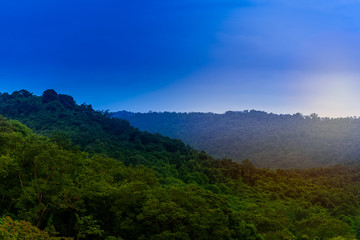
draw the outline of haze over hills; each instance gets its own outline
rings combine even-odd
[[[250,159],[257,167],[274,168],[303,168],[334,165],[335,164],[358,164],[360,160],[360,119],[352,117],[344,118],[321,118],[314,114],[304,116],[300,114],[286,115],[281,115],[252,110],[250,111],[229,111],[223,114],[205,113],[186,113],[164,112],[135,113],[124,111],[113,113],[114,117],[128,120],[134,126],[143,131],[148,131],[179,139],[199,150],[204,150],[213,156],[223,158],[229,158],[239,162],[245,159]]]

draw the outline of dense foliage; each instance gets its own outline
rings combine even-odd
[[[256,168],[248,159],[238,163],[225,159],[214,159],[205,153],[192,150],[179,141],[139,131],[131,127],[124,121],[109,118],[107,114],[90,110],[81,112],[84,105],[69,104],[72,108],[68,108],[59,100],[61,95],[48,90],[40,98],[24,91],[16,92],[0,101],[1,113],[33,126],[35,132],[18,121],[0,117],[0,239],[57,239],[65,237],[76,239],[135,239],[245,239],[255,240],[298,239],[360,239],[360,217],[359,213],[360,183],[360,167],[339,165],[331,167],[302,170],[272,170]],[[24,114],[19,106],[29,106],[28,101],[33,102],[37,108]],[[65,107],[47,108],[54,100]],[[123,131],[119,133],[108,126],[123,126]],[[90,140],[77,138],[82,134],[86,136],[94,134]],[[91,148],[94,141],[98,143],[99,148]],[[61,112],[66,115],[66,120],[60,117]],[[131,137],[135,132],[138,140]]]
[[[16,219],[26,220],[35,226],[52,234],[77,238],[95,239],[115,237],[121,239],[238,239],[252,235],[256,238],[255,230],[248,226],[231,208],[225,197],[213,193],[193,184],[163,185],[159,184],[159,180],[153,170],[142,166],[128,167],[119,161],[104,157],[96,156],[90,157],[85,153],[78,150],[66,150],[55,144],[48,139],[34,134],[27,128],[19,123],[0,118],[0,135],[1,181],[0,186],[2,197],[0,201],[1,214],[9,215]],[[247,228],[250,230],[244,232],[240,230]],[[24,234],[20,228],[20,234]]]
[[[213,156],[229,158],[239,162],[245,159],[250,159],[257,167],[276,168],[304,168],[322,166],[328,166],[340,163],[345,164],[351,164],[358,163],[360,158],[360,119],[351,117],[347,118],[320,118],[315,114],[304,116],[300,114],[288,115],[280,115],[252,110],[240,112],[228,112],[224,114],[202,113],[175,113],[165,112],[133,113],[124,111],[113,114],[117,117],[126,119],[133,125],[144,131],[159,133],[174,138],[178,138],[197,149],[204,150]]]
[[[83,104],[77,105],[72,97],[64,94],[58,94],[53,90],[48,90],[44,92],[43,96],[36,96],[25,90],[21,90],[10,94],[6,93],[0,94],[0,114],[10,119],[14,119],[18,120],[39,134],[50,137],[64,147],[71,148],[72,146],[69,140],[86,152],[93,154],[100,154],[112,157],[120,160],[128,164],[144,164],[149,166],[160,165],[164,162],[174,164],[178,164],[181,158],[188,159],[192,151],[180,141],[161,136],[157,134],[150,134],[131,127],[127,121],[123,120],[109,118],[109,114],[106,112],[95,111],[90,105]]]

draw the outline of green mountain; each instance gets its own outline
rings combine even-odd
[[[223,158],[230,158],[238,162],[247,159],[251,160],[256,166],[275,169],[280,168],[305,168],[323,166],[330,166],[336,164],[358,164],[360,159],[360,118],[320,118],[315,114],[304,116],[300,114],[288,115],[280,115],[253,110],[240,112],[227,112],[223,114],[205,113],[175,113],[165,112],[133,113],[125,111],[114,113],[114,117],[128,120],[134,126],[142,130],[160,134],[181,140],[199,150],[204,150],[213,156]]]
[[[52,90],[46,90],[42,96],[35,96],[23,90],[10,94],[4,93],[0,95],[0,113],[6,117],[0,117],[0,239],[122,239],[126,240],[145,239],[255,239],[360,239],[360,167],[338,165],[330,167],[301,170],[272,170],[256,168],[248,159],[239,164],[227,159],[220,160],[186,146],[180,141],[140,131],[130,126],[126,121],[110,118],[108,113],[95,111],[88,105],[77,105],[70,96],[59,94]]]
[[[164,162],[178,165],[181,161],[178,156],[188,159],[191,155],[191,150],[180,141],[154,134],[139,131],[131,126],[127,121],[116,119],[110,119],[107,112],[96,111],[89,105],[83,104],[77,105],[72,97],[67,95],[58,94],[53,90],[48,90],[44,92],[43,96],[35,96],[24,89],[10,94],[4,93],[0,95],[0,114],[10,119],[16,119],[23,123],[37,133],[51,138],[65,146],[71,146],[71,142],[83,150],[92,154],[100,154],[109,156],[120,160],[126,163],[151,165],[152,167],[157,162]]]

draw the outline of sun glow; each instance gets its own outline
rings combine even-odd
[[[329,117],[360,116],[360,96],[356,90],[360,88],[356,80],[360,79],[360,75],[356,74],[340,74],[335,73],[331,74],[321,74],[308,77],[303,83],[305,84],[299,90],[300,100],[304,113],[317,112],[320,116]]]

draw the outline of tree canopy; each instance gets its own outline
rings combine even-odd
[[[0,97],[0,113],[7,117],[0,116],[0,239],[122,239],[126,240],[139,239],[248,239],[252,240],[295,239],[360,239],[359,199],[360,195],[360,167],[339,165],[324,168],[298,169],[289,170],[279,169],[275,171],[255,167],[249,159],[238,163],[228,159],[214,159],[206,153],[193,150],[180,141],[140,131],[130,126],[126,121],[110,118],[108,113],[95,111],[87,104],[66,107],[59,99],[59,93],[50,101],[43,101],[43,96],[35,96],[24,90],[12,94],[3,93]],[[23,122],[33,127],[28,128]]]

